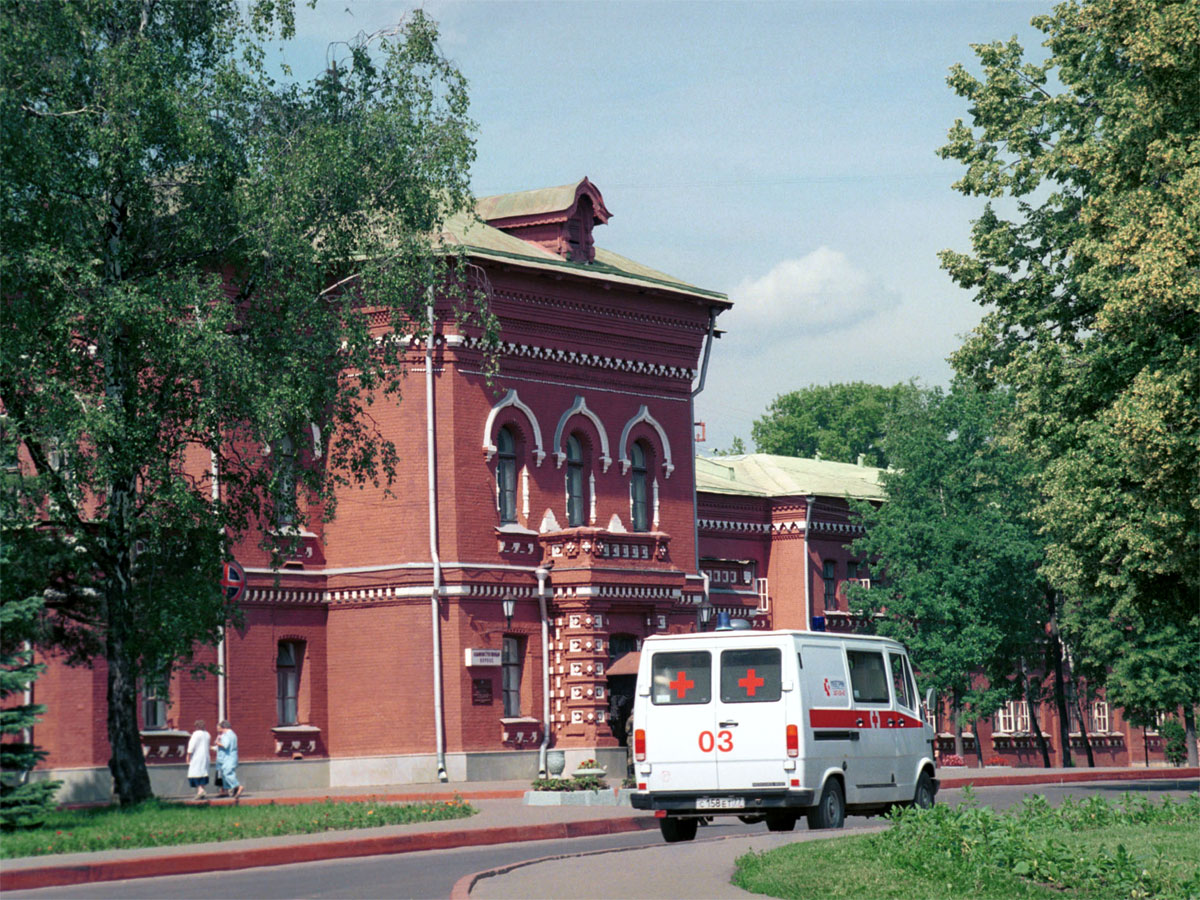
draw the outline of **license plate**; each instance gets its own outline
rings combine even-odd
[[[701,797],[697,799],[696,808],[701,809],[740,809],[745,808],[745,797]]]

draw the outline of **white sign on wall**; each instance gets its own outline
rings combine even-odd
[[[501,649],[465,648],[465,666],[469,667],[490,666],[500,666],[502,662]]]

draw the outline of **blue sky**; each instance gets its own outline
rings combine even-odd
[[[888,385],[914,378],[927,385],[946,384],[951,374],[946,359],[982,312],[938,267],[939,249],[968,249],[969,225],[983,205],[950,189],[961,168],[935,156],[949,128],[967,109],[944,83],[953,62],[974,63],[969,44],[1018,36],[1027,50],[1040,48],[1040,34],[1028,25],[1050,2],[647,2],[437,2],[423,6],[441,26],[443,50],[468,77],[478,135],[472,183],[477,196],[574,182],[585,175],[600,188],[613,218],[596,232],[596,243],[697,285],[726,292],[736,307],[717,321],[726,334],[715,344],[705,390],[697,400],[696,417],[708,426],[701,452],[727,447],[736,434],[753,450],[749,429],[776,395],[810,385],[859,380]],[[322,0],[316,10],[301,9],[296,42],[285,51],[298,76],[310,76],[323,63],[328,42],[394,25],[413,5],[375,0]]]

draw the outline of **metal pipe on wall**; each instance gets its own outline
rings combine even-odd
[[[815,496],[807,496],[806,502],[805,525],[803,543],[804,569],[805,576],[804,583],[805,610],[806,616],[805,631],[813,631],[813,612],[811,596],[811,583],[812,579],[811,562],[809,556],[809,535],[811,526],[813,506],[815,500]]]
[[[433,577],[431,601],[433,657],[433,690],[438,780],[443,783],[448,781],[445,754],[445,739],[442,702],[442,669],[440,619],[440,597],[442,589],[442,575],[439,551],[436,485],[436,438],[434,418],[433,350],[435,318],[434,314],[433,289],[429,288],[427,299],[427,312],[429,329],[425,350],[426,380],[427,460],[430,548]]]
[[[542,681],[543,707],[543,735],[539,751],[539,778],[547,778],[547,752],[550,734],[550,700],[549,693],[551,656],[548,635],[549,631],[548,610],[546,595],[546,586],[550,573],[547,567],[538,567],[535,572],[538,580],[538,593],[541,621],[541,631],[543,654]]]
[[[217,655],[217,723],[226,720],[226,697],[225,636],[226,630],[223,624],[219,629],[219,637],[216,649]],[[211,495],[214,502],[219,501],[220,493],[219,470],[219,459],[215,450],[211,456]]]

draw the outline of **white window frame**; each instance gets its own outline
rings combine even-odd
[[[511,635],[505,635],[502,640],[502,704],[504,718],[521,718],[521,686],[523,663],[522,637]]]

